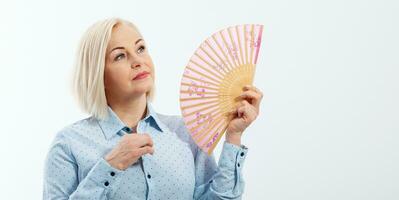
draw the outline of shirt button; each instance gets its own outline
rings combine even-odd
[[[242,158],[245,154],[244,153],[244,152],[241,152],[240,156],[241,155]]]
[[[132,129],[128,127],[124,127],[123,130],[129,134],[132,132]]]
[[[112,176],[115,176],[115,172],[110,172],[111,177]]]
[[[237,166],[240,167],[240,163],[238,163]]]
[[[149,174],[147,175],[148,179],[151,179],[151,175]]]
[[[103,183],[105,184],[103,185],[108,186],[109,184],[109,182],[107,181]]]

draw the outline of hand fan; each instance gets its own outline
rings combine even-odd
[[[193,139],[196,143],[204,152],[211,153],[226,130],[228,125],[232,118],[231,112],[235,107],[238,102],[237,98],[242,92],[243,85],[252,85],[261,42],[263,25],[251,24],[245,24],[226,28],[214,34],[203,42],[197,49],[185,68],[181,82],[180,91],[180,108],[186,126]]]

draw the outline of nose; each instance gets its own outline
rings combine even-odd
[[[138,57],[136,58],[131,60],[131,68],[133,69],[138,68],[143,66],[143,62],[144,62],[142,58],[138,58]]]
[[[132,64],[131,67],[133,69],[139,67],[141,67],[141,65],[139,64]]]

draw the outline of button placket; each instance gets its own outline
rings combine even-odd
[[[147,176],[148,173],[145,166],[145,155],[143,155],[140,160],[143,170],[144,173],[147,178]],[[143,120],[140,120],[137,125],[137,133],[139,134],[143,134],[143,129],[144,131],[143,127],[142,122],[143,124]]]

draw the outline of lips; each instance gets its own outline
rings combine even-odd
[[[145,71],[138,73],[133,79],[133,80],[137,80],[142,79],[147,77],[150,73],[146,71]]]

